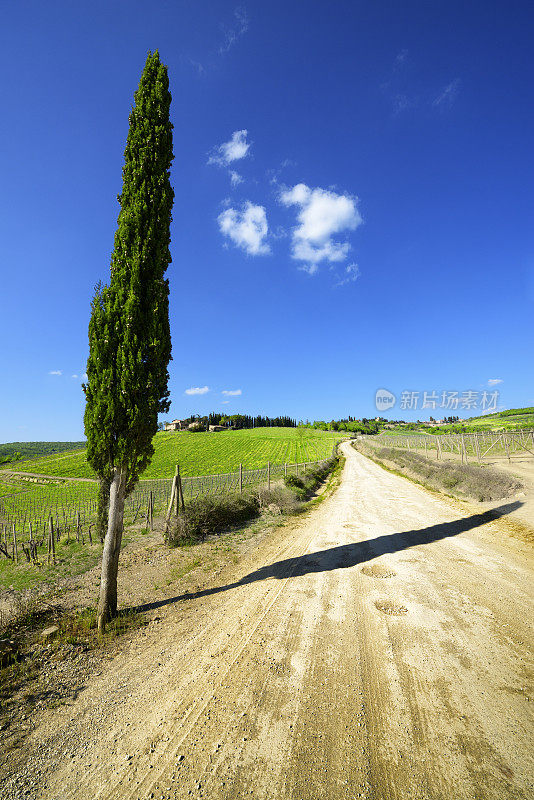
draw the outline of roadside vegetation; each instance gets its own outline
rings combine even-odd
[[[523,487],[521,482],[512,475],[489,466],[483,467],[471,464],[460,464],[452,462],[437,462],[414,452],[388,447],[370,446],[360,440],[352,443],[354,448],[380,465],[411,479],[427,487],[447,494],[470,498],[482,502],[502,499],[511,496]]]
[[[172,519],[165,534],[165,541],[171,546],[179,546],[203,540],[209,535],[218,534],[252,519],[265,510],[277,514],[292,514],[301,512],[318,487],[333,471],[338,463],[338,457],[332,457],[320,467],[313,467],[299,475],[286,476],[282,485],[276,485],[271,488],[261,487],[251,492],[218,496],[206,496],[188,502],[180,515]]]

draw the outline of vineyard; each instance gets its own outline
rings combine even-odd
[[[241,463],[245,469],[255,469],[265,466],[268,461],[273,463],[317,461],[330,455],[334,441],[333,433],[303,428],[257,428],[253,429],[212,433],[164,432],[157,434],[153,440],[155,452],[151,463],[143,475],[143,479],[172,478],[177,462],[181,465],[182,476],[188,476],[217,474],[236,471]],[[57,454],[16,463],[17,471],[61,477],[91,478],[95,475],[85,459],[85,450]]]
[[[19,562],[36,565],[54,565],[61,560],[59,553],[100,543],[95,541],[98,483],[95,479],[80,479],[79,474],[89,469],[82,452],[61,454],[25,463],[31,467],[26,475],[5,472],[0,484],[0,554],[13,566]],[[293,429],[259,429],[222,434],[159,434],[155,441],[156,452],[155,463],[144,475],[157,472],[172,476],[180,459],[181,485],[185,503],[202,495],[235,492],[281,480],[286,475],[299,473],[331,456],[336,440],[330,435],[307,430],[304,437]],[[140,523],[152,529],[154,517],[166,513],[171,496],[173,477],[144,477],[127,499],[125,506],[125,526]],[[75,478],[43,472],[47,465],[49,470],[78,471]],[[185,459],[187,453],[203,474],[191,475],[193,468]],[[226,471],[216,471],[218,466],[226,467]],[[64,459],[69,460],[69,467],[64,466]],[[235,469],[227,470],[230,463]]]
[[[447,456],[458,457],[462,463],[470,461],[481,463],[486,459],[504,457],[510,462],[512,458],[519,456],[534,457],[534,430],[512,431],[454,434],[447,434],[436,436],[422,434],[402,435],[391,435],[383,434],[376,438],[375,443],[383,446],[423,451],[425,455],[441,459]]]

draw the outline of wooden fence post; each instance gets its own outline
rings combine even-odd
[[[268,487],[269,491],[270,490],[271,484],[271,465],[270,461],[268,461],[267,466]]]
[[[243,467],[242,463],[240,463],[239,468],[239,492],[242,493],[243,491]]]
[[[51,557],[54,565],[56,563],[55,554],[55,538],[54,523],[52,515],[50,515],[49,522],[48,550],[48,563],[50,563]]]
[[[180,469],[177,465],[177,508],[181,503],[182,513],[185,509],[185,504],[182,485]]]
[[[16,533],[16,529],[15,524],[14,522],[12,526],[13,542],[13,559],[14,563],[18,563],[18,551]]]

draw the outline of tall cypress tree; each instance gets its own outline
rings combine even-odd
[[[124,502],[153,456],[152,438],[157,431],[157,413],[169,411],[168,368],[171,352],[168,300],[169,288],[165,273],[170,261],[170,227],[174,193],[169,181],[172,158],[172,126],[169,117],[171,99],[167,71],[157,52],[148,54],[130,116],[123,172],[123,187],[118,199],[121,205],[111,261],[110,285],[96,287],[89,327],[89,355],[87,367],[85,426],[87,441],[87,459],[100,478],[103,498],[109,491],[109,510],[104,545],[97,625],[101,631],[117,609],[117,571],[123,527]]]

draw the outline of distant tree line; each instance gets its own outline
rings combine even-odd
[[[186,424],[198,423],[200,429],[205,429],[210,425],[218,425],[231,428],[235,430],[244,429],[249,429],[263,427],[297,427],[297,421],[288,416],[283,416],[271,417],[259,415],[253,416],[241,414],[235,414],[231,415],[214,412],[207,415],[192,415],[182,420]],[[162,422],[159,426],[160,430],[164,429],[166,423]]]
[[[307,427],[328,431],[345,431],[353,433],[360,433],[366,435],[370,435],[377,434],[383,425],[388,420],[381,418],[371,420],[367,418],[363,418],[359,420],[349,416],[344,419],[327,421],[316,421],[312,423],[307,423]]]

